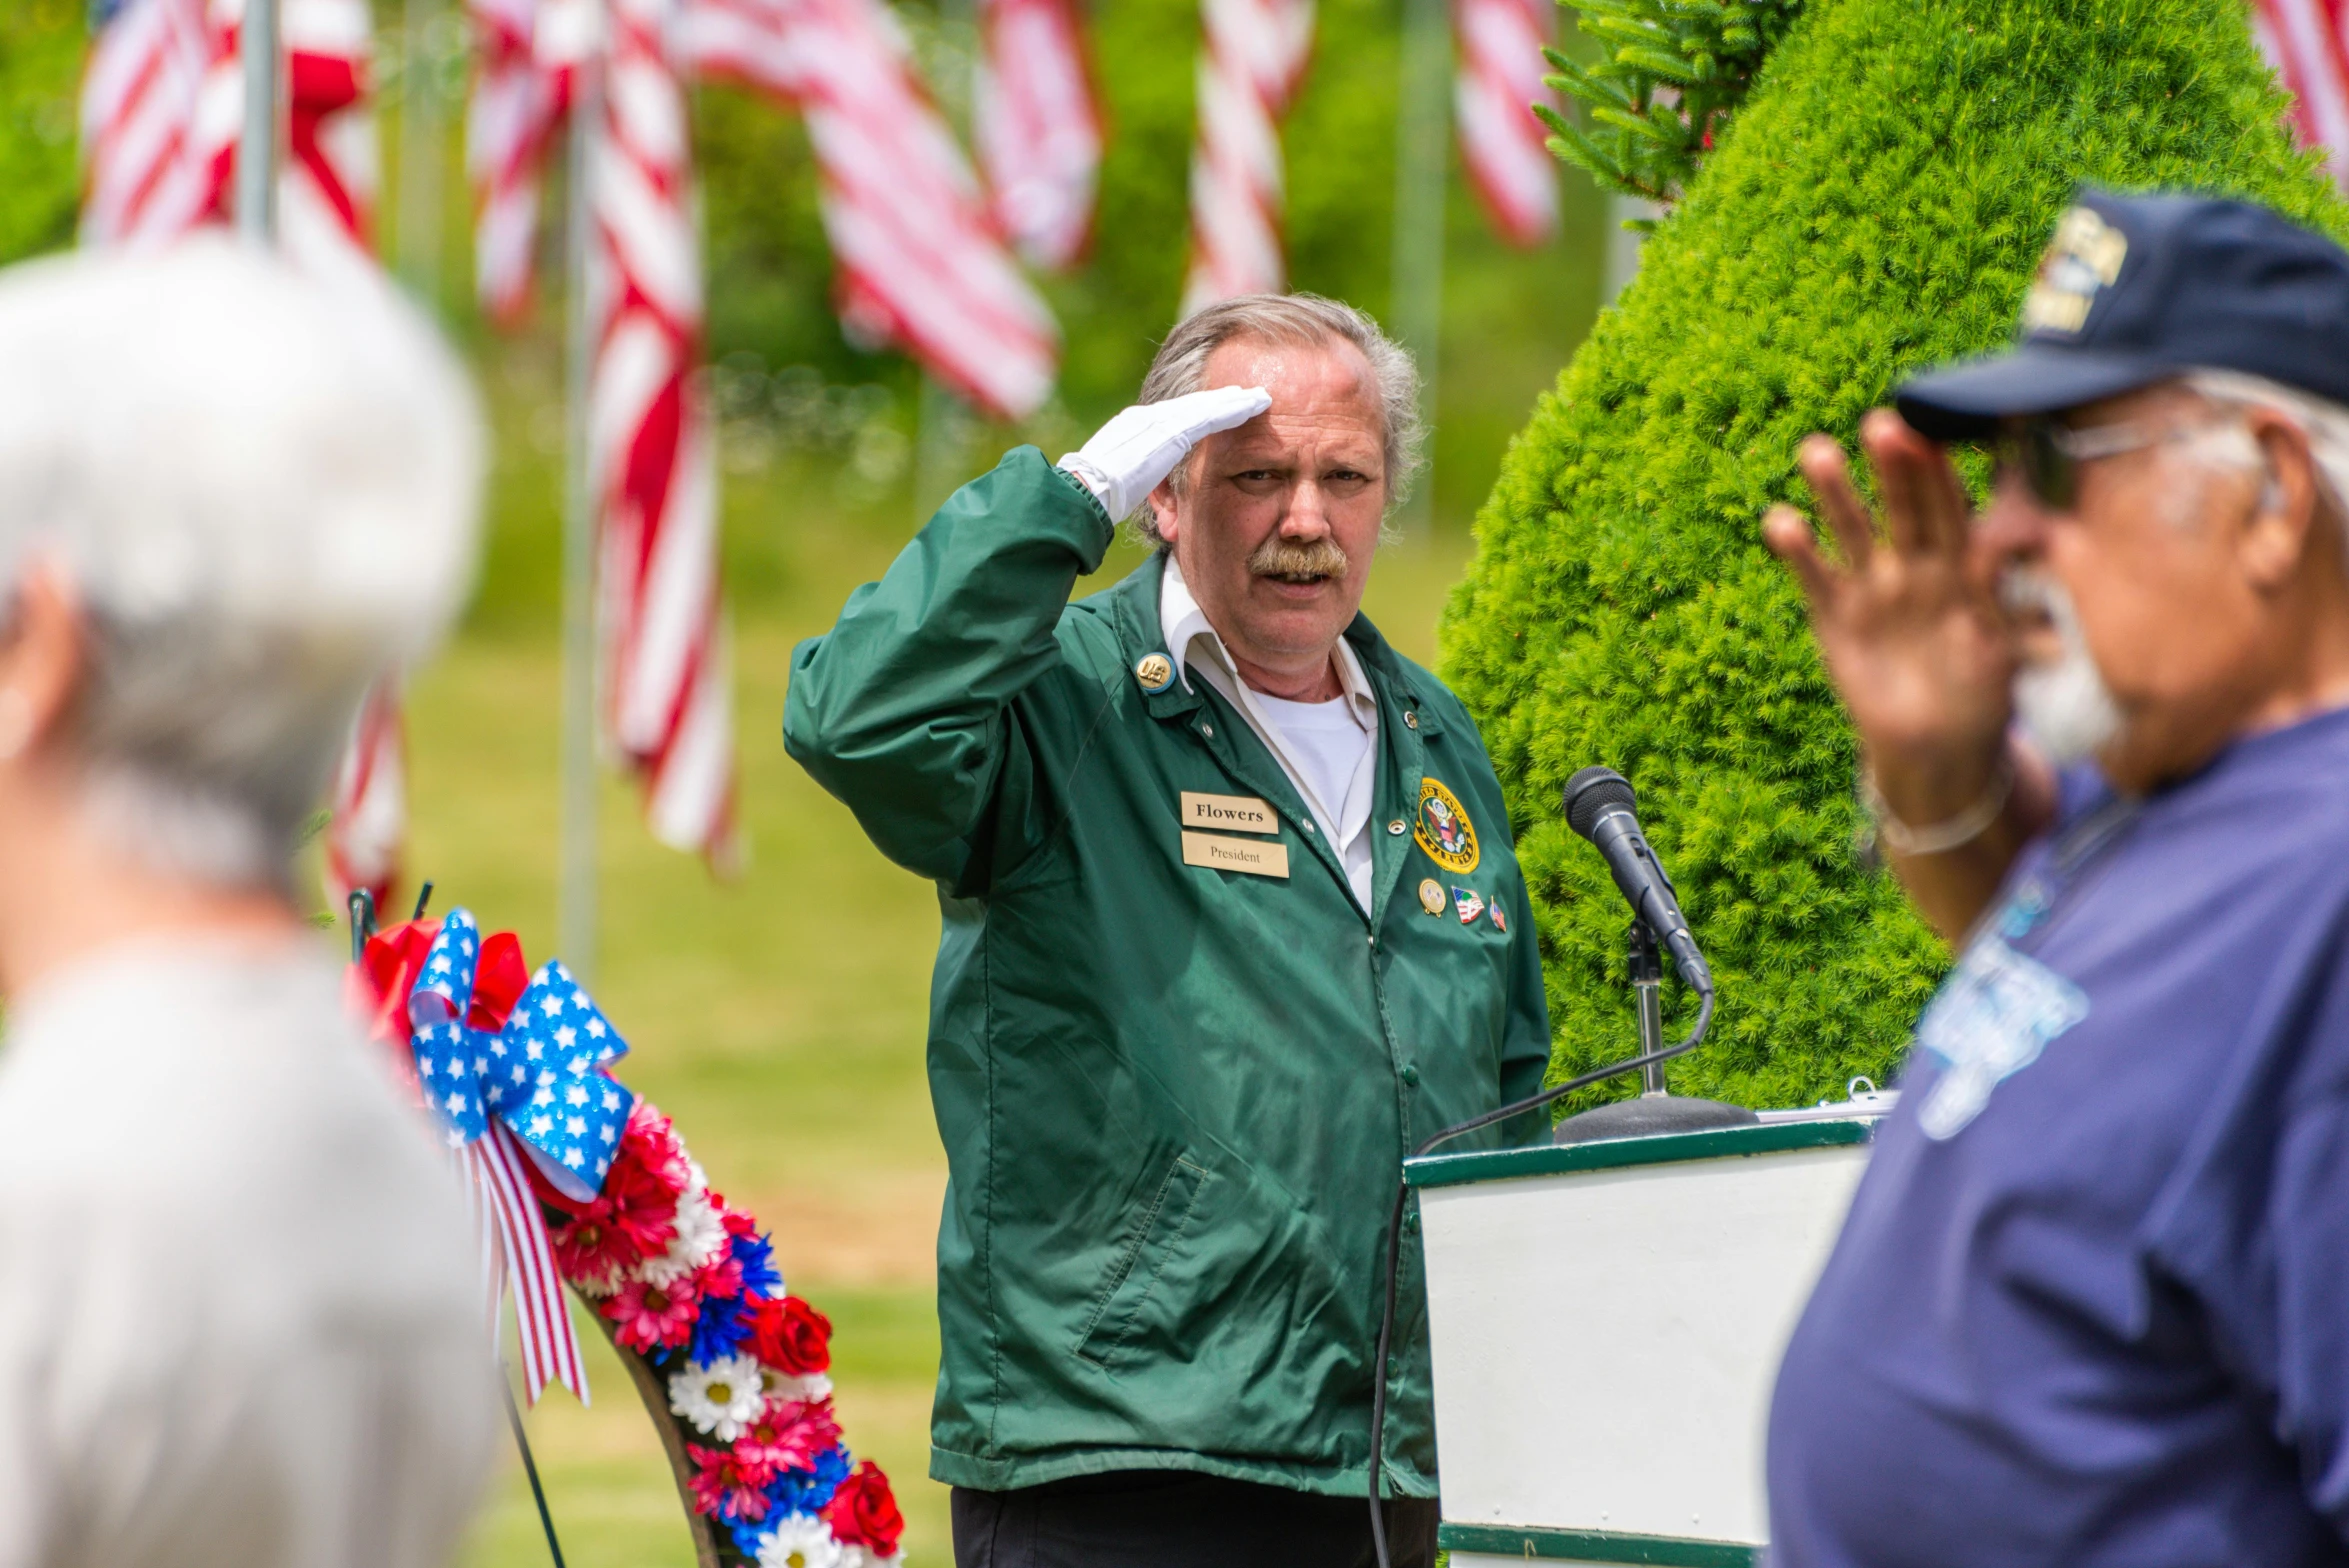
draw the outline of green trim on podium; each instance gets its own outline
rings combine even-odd
[[[1763,1548],[1741,1543],[1608,1532],[1576,1531],[1553,1528],[1446,1523],[1439,1525],[1438,1545],[1447,1552],[1495,1555],[1515,1559],[1592,1563],[1652,1565],[1656,1568],[1758,1568]]]
[[[1569,1145],[1544,1144],[1523,1148],[1420,1157],[1404,1163],[1409,1184],[1420,1189],[1462,1184],[1870,1143],[1874,1138],[1876,1118],[1838,1118],[1826,1120],[1761,1124]]]

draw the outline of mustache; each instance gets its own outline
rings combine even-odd
[[[2000,597],[2011,614],[2035,610],[2047,616],[2062,642],[2062,654],[2051,664],[2026,665],[2016,672],[2013,689],[2016,717],[2050,759],[2061,767],[2089,759],[2118,737],[2126,722],[2088,647],[2072,598],[2054,577],[2031,568],[2011,568],[2000,581]]]
[[[1351,557],[1335,540],[1327,537],[1303,543],[1288,541],[1275,535],[1262,543],[1250,556],[1247,565],[1252,575],[1294,582],[1308,582],[1343,576],[1351,565]]]
[[[2077,620],[2068,594],[2052,576],[2032,567],[2016,566],[2004,571],[1998,582],[1999,597],[2003,607],[2011,613],[2034,611],[2044,614],[2061,629],[2076,627]]]

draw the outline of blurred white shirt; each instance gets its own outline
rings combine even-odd
[[[456,1547],[491,1464],[500,1415],[469,1220],[456,1178],[341,1005],[336,968],[308,947],[183,946],[119,948],[41,986],[12,1009],[0,1055],[0,1568],[440,1568]]]
[[[1271,697],[1247,687],[1220,636],[1197,603],[1170,551],[1165,562],[1160,603],[1162,633],[1186,688],[1194,670],[1240,712],[1298,790],[1324,837],[1336,850],[1357,903],[1367,912],[1373,903],[1373,855],[1368,823],[1373,794],[1378,718],[1376,695],[1351,646],[1341,636],[1334,650],[1342,695],[1323,704],[1297,703]]]

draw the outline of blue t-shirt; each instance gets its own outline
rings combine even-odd
[[[1999,899],[1919,1025],[1898,1111],[1884,1123],[1849,1218],[1784,1358],[1769,1426],[1772,1568],[2168,1568],[2349,1563],[2349,944],[2349,710],[2239,741],[2193,778],[2129,807],[2087,774],[2067,780],[2062,821],[2018,860]]]

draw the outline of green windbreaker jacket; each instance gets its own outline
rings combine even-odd
[[[1183,1469],[1331,1494],[1364,1488],[1385,1234],[1403,1155],[1428,1134],[1538,1088],[1550,1047],[1533,923],[1497,781],[1471,721],[1451,694],[1358,618],[1347,631],[1379,700],[1374,911],[1366,917],[1286,774],[1240,716],[1208,687],[1163,679],[1158,562],[1071,606],[1074,580],[1099,566],[1114,530],[1098,502],[1029,447],[953,496],[878,582],[856,590],[832,631],[795,649],[783,727],[789,753],[850,808],[885,855],[938,883],[944,924],[932,995],[927,1067],[951,1175],[938,1248],[942,1365],[934,1409],[932,1476],[955,1485],[998,1490],[1115,1469]],[[1425,1497],[1436,1489],[1424,1303],[1415,1236],[1407,1235],[1385,1469],[1394,1491]],[[1184,791],[1264,802],[1263,832],[1217,835],[1256,864],[1285,849],[1286,877],[1185,863]],[[1539,1136],[1538,1114],[1459,1146]]]

